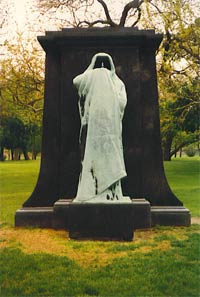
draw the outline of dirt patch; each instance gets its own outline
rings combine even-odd
[[[200,224],[200,217],[192,217],[191,220],[191,224]]]
[[[29,254],[36,253],[46,253],[61,256],[66,256],[77,262],[83,267],[94,266],[92,267],[104,266],[112,262],[115,258],[124,257],[131,253],[142,253],[146,254],[154,250],[169,250],[171,246],[170,240],[168,240],[167,236],[172,236],[182,240],[188,239],[184,228],[175,228],[168,230],[162,230],[152,229],[144,231],[145,230],[139,230],[135,231],[133,242],[116,242],[106,241],[108,242],[100,241],[78,241],[70,240],[67,231],[57,231],[50,229],[37,229],[11,228],[5,227],[0,230],[1,241],[0,239],[0,247],[18,247],[24,252]],[[107,251],[111,249],[111,253]]]

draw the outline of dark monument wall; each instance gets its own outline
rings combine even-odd
[[[106,52],[112,56],[118,76],[125,82],[128,97],[128,101],[123,122],[123,138],[125,162],[128,176],[123,182],[123,192],[132,198],[143,197],[150,201],[151,205],[162,206],[183,205],[170,190],[164,173],[162,157],[160,132],[155,53],[163,37],[155,34],[153,30],[141,31],[130,28],[125,28],[118,31],[110,29],[65,29],[60,32],[47,32],[45,36],[38,38],[46,53],[45,93],[44,108],[42,154],[40,172],[37,184],[30,198],[24,203],[24,207],[41,206],[52,206],[58,199],[75,197],[78,183],[80,164],[79,146],[78,141],[80,124],[78,108],[78,97],[72,83],[73,78],[84,71],[88,66],[93,55],[99,52]]]

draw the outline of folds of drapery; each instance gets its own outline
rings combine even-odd
[[[76,201],[82,201],[94,199],[106,191],[112,185],[126,176],[126,173],[123,156],[122,137],[122,120],[127,100],[126,95],[125,86],[115,73],[114,65],[110,56],[106,54],[102,54],[107,56],[110,62],[111,70],[104,68],[94,68],[95,62],[97,57],[103,53],[101,53],[94,56],[90,65],[84,73],[77,76],[73,81],[74,84],[77,89],[80,98],[79,103],[79,107],[81,122],[80,141],[84,141],[81,136],[83,129],[87,129],[84,149],[84,154],[82,162],[82,170],[80,176]]]

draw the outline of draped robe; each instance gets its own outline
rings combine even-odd
[[[81,122],[80,137],[80,141],[82,160],[82,167],[80,175],[77,195],[74,202],[99,202],[124,201],[121,186],[121,179],[125,177],[126,173],[123,155],[122,138],[122,120],[127,100],[125,88],[124,84],[115,73],[115,68],[112,59],[108,54],[100,53],[94,56],[90,65],[84,73],[74,78],[73,82],[78,91],[79,97],[79,109]],[[106,57],[110,65],[110,71],[106,68],[94,68],[96,60],[100,56]]]

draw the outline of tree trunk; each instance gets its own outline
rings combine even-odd
[[[0,161],[4,161],[4,148],[2,146],[0,149]]]
[[[18,149],[13,149],[15,150],[11,150],[12,156],[12,160],[16,161],[20,160],[20,150]]]
[[[167,137],[165,142],[163,144],[163,155],[164,161],[171,161],[171,148],[173,137],[169,136],[170,137]]]
[[[35,138],[34,136],[32,143],[32,160],[36,160],[37,153],[35,149]]]
[[[22,150],[24,157],[25,160],[30,160],[29,155],[28,157],[28,152],[24,149]]]
[[[182,148],[180,148],[179,152],[179,156],[181,159],[182,155]]]
[[[15,150],[11,149],[11,159],[13,162],[14,158],[14,151]]]
[[[36,160],[37,154],[37,152],[36,151],[32,151],[32,160]]]
[[[175,147],[175,151],[174,155],[175,159],[177,156],[177,151]]]
[[[11,150],[9,148],[8,153],[8,159],[10,162],[11,158]]]

